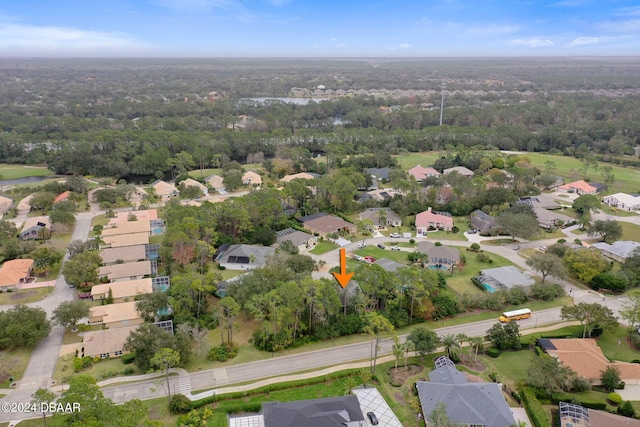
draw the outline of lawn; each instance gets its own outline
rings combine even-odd
[[[0,176],[2,180],[11,180],[35,176],[48,176],[52,175],[52,171],[45,167],[38,167],[21,165],[9,164],[0,164]]]
[[[335,244],[331,242],[323,240],[318,243],[315,248],[309,251],[311,253],[315,255],[320,255],[328,252],[338,248],[338,245]]]
[[[447,283],[450,288],[454,290],[457,294],[461,295],[465,293],[474,294],[480,294],[485,293],[477,287],[471,282],[471,278],[477,276],[480,270],[504,266],[513,265],[508,260],[500,256],[483,252],[483,254],[487,255],[492,262],[482,262],[477,259],[477,254],[471,251],[467,251],[465,247],[457,247],[461,254],[465,256],[466,260],[463,266],[455,269],[452,276],[447,278]]]
[[[407,170],[415,166],[420,165],[425,167],[432,166],[434,163],[441,155],[437,152],[423,152],[421,153],[410,153],[394,156],[399,163],[402,169]]]
[[[489,373],[496,373],[500,382],[511,386],[515,386],[527,376],[527,371],[536,354],[528,348],[520,351],[508,351],[502,352],[498,358],[493,358],[483,355],[478,357],[484,363],[487,368],[485,372],[481,374],[485,381],[490,382]]]
[[[544,153],[535,153],[529,152],[521,155],[527,157],[531,160],[531,165],[537,167],[542,170],[545,170],[545,162],[550,161],[555,162],[555,169],[551,172],[564,178],[567,183],[576,180],[576,175],[571,171],[579,171],[582,167],[582,163],[577,159],[572,157],[552,155]],[[616,179],[614,183],[610,185],[607,193],[625,192],[629,193],[638,192],[639,188],[637,183],[640,176],[640,171],[633,168],[628,168],[606,163],[599,163],[598,166],[611,166]],[[440,156],[440,152],[424,152],[420,153],[411,153],[395,156],[403,169],[407,170],[419,164],[423,166],[431,166]],[[603,178],[600,171],[592,168],[588,170],[586,178],[594,182],[603,182]],[[578,172],[577,179],[583,179],[582,173]]]
[[[32,349],[28,348],[20,348],[12,350],[8,350],[0,352],[0,366],[3,366],[3,371],[5,370],[14,377],[14,382],[20,380],[28,364],[31,354]],[[8,378],[6,381],[0,383],[0,389],[6,389],[10,387]]]
[[[639,242],[640,240],[640,226],[638,225],[625,222],[619,222],[622,227],[623,232],[622,237],[625,240],[629,240]]]
[[[98,382],[110,378],[118,376],[125,376],[125,369],[132,369],[131,375],[139,375],[144,373],[138,370],[134,364],[123,364],[122,359],[117,358],[115,359],[102,359],[87,369],[81,371],[81,373],[94,377]],[[67,383],[71,376],[77,375],[74,371],[73,366],[74,354],[69,354],[58,358],[58,362],[54,371],[53,378],[59,383]]]
[[[575,180],[572,176],[571,170],[580,170],[582,164],[577,158],[562,156],[558,156],[541,153],[526,153],[522,155],[531,159],[532,165],[544,170],[546,161],[550,161],[554,162],[556,167],[553,173],[565,178],[565,182],[570,182]],[[610,185],[607,193],[625,192],[630,193],[638,191],[638,178],[640,178],[640,171],[633,168],[624,168],[616,165],[605,163],[598,163],[599,166],[611,166],[616,179],[614,183]],[[603,178],[599,171],[592,168],[588,170],[587,179],[596,182],[603,182]],[[583,179],[582,173],[580,171],[578,179]]]
[[[374,245],[369,245],[364,248],[359,249],[354,252],[361,256],[370,256],[377,260],[382,258],[386,258],[397,262],[409,265],[407,260],[408,252],[404,251],[395,251],[388,249],[381,249]]]
[[[0,293],[0,305],[17,304],[25,304],[40,301],[47,295],[50,294],[50,287],[41,287],[43,288],[26,289],[10,292],[6,292]]]

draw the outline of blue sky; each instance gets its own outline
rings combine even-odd
[[[447,56],[599,56],[640,55],[640,6],[637,0],[530,0],[526,1],[508,0],[245,0],[5,0],[0,3],[0,56],[85,57],[414,57]]]

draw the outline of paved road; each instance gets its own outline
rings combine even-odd
[[[38,388],[49,388],[52,384],[52,376],[57,362],[61,347],[64,333],[64,328],[54,325],[49,336],[39,343],[33,351],[27,367],[16,389],[9,391],[9,395],[1,400],[5,402],[27,402],[31,400],[31,396]],[[71,300],[75,297],[73,289],[69,287],[61,273],[58,278],[53,292],[46,298],[38,302],[26,304],[27,306],[43,308],[47,313],[50,319],[53,311],[61,302]],[[76,214],[76,224],[72,236],[72,240],[86,240],[94,214],[89,212]],[[21,414],[6,414],[0,412],[0,421],[5,421],[19,419]],[[0,310],[5,310],[13,306],[0,306]],[[65,253],[64,261],[68,260],[69,254]]]
[[[370,341],[310,352],[286,356],[275,357],[271,359],[197,372],[189,374],[191,390],[213,389],[232,384],[254,381],[266,378],[322,368],[370,358],[372,347]],[[157,386],[157,380],[148,380],[140,383],[102,387],[104,394],[118,403],[122,403],[132,398],[148,399],[165,396],[165,388]],[[484,335],[488,329],[496,323],[495,319],[436,329],[439,335],[464,333],[470,336],[477,336]],[[559,307],[537,312],[531,318],[519,322],[522,328],[533,328],[554,323],[561,321]],[[379,356],[390,354],[393,342],[390,338],[381,342]],[[179,390],[181,385],[178,377],[172,377],[172,389]],[[399,339],[404,340],[407,335],[402,335]]]
[[[371,346],[369,342],[347,345],[324,350],[274,358],[261,361],[210,370],[172,377],[171,382],[172,391],[176,391],[188,393],[192,390],[210,389],[241,382],[254,381],[259,379],[335,365],[369,358],[371,353]],[[51,377],[60,349],[63,332],[62,328],[57,327],[53,329],[49,337],[39,344],[34,351],[28,367],[18,388],[2,401],[21,402],[30,400],[30,396],[37,388],[51,386]],[[104,394],[119,404],[133,398],[148,399],[165,396],[164,386],[156,380],[147,380],[133,384],[125,384],[103,387]],[[601,295],[563,282],[566,290],[571,292],[576,302],[597,302],[604,303],[617,313],[624,302],[624,298],[610,297],[603,301]],[[50,314],[59,303],[73,298],[73,292],[67,285],[62,276],[59,276],[54,293],[47,299],[30,305],[42,307]],[[513,245],[497,246],[482,244],[478,235],[468,235],[469,240],[480,241],[482,249],[504,257],[525,270],[530,271],[523,258],[513,249]],[[490,320],[435,330],[441,335],[449,333],[464,333],[470,336],[482,336],[496,321]],[[559,321],[560,308],[555,308],[534,313],[532,318],[520,322],[522,329],[532,328]],[[78,214],[76,227],[72,239],[85,240],[88,235],[91,219],[97,212]],[[336,250],[313,258],[325,261],[328,266],[338,265],[338,251]],[[517,243],[522,249],[544,245],[548,246],[556,242],[556,238],[539,241]],[[365,240],[367,244],[376,244],[393,240],[408,241],[408,239],[391,239],[387,237],[376,237]],[[391,340],[386,340],[381,345],[380,356],[391,352]],[[440,240],[444,245],[469,246],[472,242]],[[0,413],[0,422],[19,419],[20,415]],[[346,246],[348,253],[357,250],[357,242]],[[326,272],[315,275],[328,276]]]

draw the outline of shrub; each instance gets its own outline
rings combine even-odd
[[[409,242],[410,244],[414,244],[415,242],[415,240],[414,239],[410,239]]]
[[[551,423],[546,414],[546,412],[541,403],[536,397],[533,390],[529,387],[522,387],[520,390],[520,394],[525,408],[532,422],[535,427],[547,427],[551,425]]]
[[[184,414],[189,412],[193,409],[191,401],[183,394],[174,394],[171,398],[170,404],[169,405],[169,409],[172,414]]]
[[[478,253],[476,254],[476,258],[479,262],[486,263],[492,263],[493,261],[489,256],[484,253]]]
[[[130,367],[128,367],[123,370],[123,375],[131,375],[135,372],[134,368]]]
[[[640,349],[640,334],[636,333],[633,333],[631,336],[631,342],[633,346],[637,349]]]
[[[94,358],[87,356],[80,358],[75,358],[73,362],[74,370],[76,373],[91,366],[94,362]]]
[[[621,396],[617,393],[614,392],[610,393],[609,393],[607,397],[608,401],[614,406],[620,405],[619,404],[623,401]]]
[[[579,404],[584,407],[591,409],[600,410],[605,410],[607,405],[605,402],[583,400],[582,400],[581,400]]]
[[[212,347],[209,352],[207,356],[207,360],[212,360],[224,362],[237,356],[239,348],[236,344],[227,342],[217,347]]]
[[[492,347],[488,349],[486,353],[487,355],[493,358],[498,358],[501,353],[501,351],[499,349]]]
[[[617,412],[622,415],[629,417],[634,417],[635,415],[635,411],[630,401],[625,401],[623,405],[619,406]]]
[[[131,352],[133,353],[128,353],[123,355],[121,359],[124,365],[125,364],[131,364],[135,359],[135,352]]]

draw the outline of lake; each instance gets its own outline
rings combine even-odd
[[[27,177],[9,180],[0,180],[0,186],[9,186],[21,184],[34,183],[53,178],[52,176],[34,176],[30,177]]]

